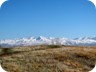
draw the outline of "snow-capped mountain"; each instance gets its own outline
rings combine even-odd
[[[0,40],[0,45],[4,47],[8,47],[17,46],[27,46],[40,45],[44,44],[51,45],[69,45],[82,46],[96,46],[96,37],[85,37],[72,39],[66,38],[61,38],[47,37],[39,36],[41,37],[34,38],[36,37],[24,38],[16,39],[12,39]]]

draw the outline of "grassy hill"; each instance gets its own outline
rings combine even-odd
[[[0,62],[2,62],[2,67],[9,72],[87,72],[93,69],[96,61],[96,47],[91,47],[75,46],[66,46],[50,45],[39,45],[41,46],[36,46],[20,47],[16,47],[8,49],[3,50],[5,49],[0,48]]]

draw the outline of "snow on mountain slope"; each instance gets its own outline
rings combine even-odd
[[[79,38],[71,39],[65,38],[61,38],[47,37],[39,36],[41,37],[35,38],[34,37],[26,38],[14,39],[0,40],[0,45],[4,47],[8,47],[17,46],[29,46],[36,45],[40,45],[45,44],[50,45],[54,44],[52,45],[69,45],[82,46],[96,46],[96,37],[87,37]]]

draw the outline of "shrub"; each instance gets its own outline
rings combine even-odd
[[[2,48],[2,54],[9,54],[13,52],[14,51],[10,48]]]
[[[48,48],[60,48],[62,46],[58,45],[48,45]]]

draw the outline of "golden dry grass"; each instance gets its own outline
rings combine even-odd
[[[6,54],[7,53],[2,53],[1,47],[0,52],[0,60],[2,63],[3,68],[9,72],[87,72],[93,69],[94,66],[96,61],[96,47],[90,47],[76,46],[78,47],[74,46],[65,46],[49,45],[39,45],[41,46],[36,46],[20,47],[15,47],[11,49],[11,54],[10,51]]]

